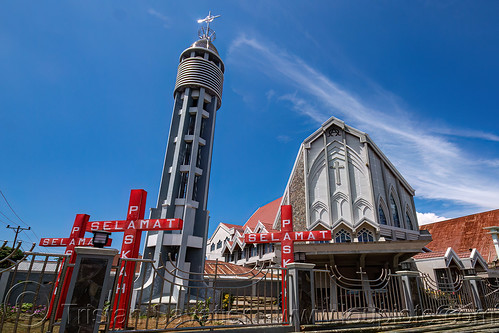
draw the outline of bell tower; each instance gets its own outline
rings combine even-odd
[[[199,39],[181,53],[174,92],[174,103],[157,205],[151,209],[150,218],[179,218],[184,220],[184,231],[159,231],[147,233],[144,251],[144,258],[167,261],[169,256],[182,271],[202,273],[204,269],[204,264],[209,218],[207,207],[208,192],[216,116],[221,105],[224,74],[224,65],[213,43],[216,33],[208,26],[217,16],[212,16],[211,12],[206,18],[198,21],[207,25],[199,30]]]

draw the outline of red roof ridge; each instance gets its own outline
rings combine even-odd
[[[248,227],[253,231],[259,222],[263,224],[273,224],[275,218],[279,210],[280,205],[282,198],[282,196],[270,202],[265,205],[258,208],[247,221],[244,225],[244,230]]]
[[[241,229],[239,230],[244,230],[244,227],[242,225],[232,224],[221,222],[221,224],[223,224],[228,227],[230,228]]]

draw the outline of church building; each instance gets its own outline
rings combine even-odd
[[[431,240],[431,236],[428,232],[419,230],[414,202],[414,190],[367,134],[347,125],[333,116],[302,142],[286,187],[278,205],[293,205],[293,231],[331,230],[333,239],[329,241],[295,243],[295,257],[301,261],[313,263],[318,267],[335,265],[341,269],[343,274],[354,275],[361,268],[375,275],[382,268],[397,270],[399,263],[420,252]],[[237,230],[231,235],[227,234],[221,254],[227,260],[240,264],[251,264],[249,258],[262,256],[266,250],[257,248],[266,244],[244,244],[243,234],[257,232],[272,232],[280,229],[280,219],[279,208],[275,204],[272,219],[272,225],[263,225],[260,230],[243,227],[243,233]],[[210,257],[214,239],[220,240],[218,233],[224,231],[219,227],[207,243],[207,253]],[[275,243],[276,258],[280,258],[280,245]],[[242,256],[233,256],[235,252],[241,252]],[[250,256],[243,256],[248,251]],[[276,264],[281,261],[273,259]]]

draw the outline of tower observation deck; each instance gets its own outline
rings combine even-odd
[[[206,22],[207,26],[200,29],[199,39],[181,53],[174,92],[174,103],[169,134],[159,192],[157,206],[151,209],[150,218],[179,218],[184,220],[184,231],[152,231],[147,233],[144,251],[144,258],[153,259],[157,262],[161,259],[162,266],[170,257],[181,271],[203,273],[209,218],[207,203],[216,115],[221,105],[224,74],[224,65],[213,43],[216,34],[208,27],[215,17],[210,14],[206,19],[197,22]],[[148,285],[164,295],[170,288],[159,287],[160,281],[155,281]],[[144,279],[151,272],[141,272]],[[174,297],[180,296],[177,289]],[[157,297],[163,296],[156,293]]]

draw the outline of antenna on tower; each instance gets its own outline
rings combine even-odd
[[[217,15],[215,16],[211,15],[211,11],[210,10],[208,16],[203,19],[201,19],[197,20],[198,23],[202,23],[206,22],[206,27],[201,27],[198,31],[198,35],[200,39],[205,39],[212,42],[216,39],[216,35],[214,30],[210,29],[210,23],[215,19],[221,16],[222,15]]]

